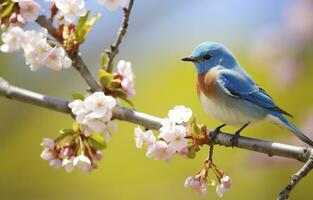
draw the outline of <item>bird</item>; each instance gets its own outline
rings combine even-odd
[[[313,141],[308,137],[298,128],[285,118],[293,116],[276,105],[272,97],[256,83],[243,67],[239,63],[231,51],[226,48],[223,44],[216,42],[203,42],[195,48],[190,56],[182,58],[182,61],[192,62],[196,66],[197,76],[196,81],[197,93],[203,108],[206,112],[214,118],[223,123],[223,124],[215,129],[218,133],[225,125],[240,127],[235,133],[232,139],[232,146],[236,145],[241,131],[249,125],[258,123],[265,120],[268,120],[279,126],[287,128],[301,140],[313,148]]]

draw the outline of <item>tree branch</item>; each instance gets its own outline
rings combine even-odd
[[[280,193],[277,199],[278,200],[284,200],[288,198],[289,194],[293,188],[297,185],[297,183],[307,175],[313,168],[313,154],[311,151],[310,155],[311,154],[308,160],[307,161],[299,171],[291,177],[291,181],[289,183]]]
[[[277,156],[289,158],[297,160],[301,162],[306,162],[309,158],[312,153],[311,148],[301,147],[278,143],[262,140],[241,136],[239,136],[238,143],[234,146],[239,148],[257,152],[264,153],[270,156]],[[71,114],[70,110],[67,105],[68,105],[69,101],[48,96],[37,93],[14,86],[11,85],[6,81],[0,77],[0,95],[6,96],[7,98],[25,102],[57,111]],[[113,118],[119,120],[126,121],[143,126],[148,129],[157,130],[161,127],[162,118],[157,117],[130,109],[119,106],[116,106],[113,111]],[[233,135],[225,132],[220,132],[214,139],[213,143],[227,147],[231,147],[232,144],[231,139]],[[210,134],[209,130],[207,134]]]
[[[69,55],[72,60],[72,65],[81,75],[92,91],[99,91],[103,89],[101,87],[96,80],[92,75],[88,68],[81,57],[78,53],[73,53],[75,54],[69,54]],[[54,37],[60,44],[63,44],[63,41],[60,35],[61,34],[58,34],[57,30],[53,25],[52,23],[46,16],[42,15],[35,20],[41,26],[47,29],[50,35]]]
[[[127,31],[129,18],[134,2],[134,0],[130,0],[129,3],[128,7],[123,9],[124,13],[124,16],[123,21],[120,27],[119,31],[117,35],[116,41],[111,45],[109,49],[106,49],[106,53],[108,57],[108,61],[106,67],[105,66],[106,71],[111,73],[113,68],[113,61],[116,55],[118,54],[119,50],[119,45],[121,44],[122,40],[125,35]]]
[[[68,101],[44,95],[27,90],[14,86],[10,85],[7,81],[0,77],[0,96],[2,95],[10,99],[28,103],[31,104],[57,111],[65,113],[71,113],[71,112],[68,106]]]

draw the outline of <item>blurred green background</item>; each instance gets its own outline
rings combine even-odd
[[[181,62],[180,58],[189,54],[201,42],[210,40],[222,42],[232,50],[240,62],[261,86],[271,94],[280,106],[297,117],[291,120],[304,130],[313,139],[313,67],[312,51],[313,37],[313,2],[309,0],[290,1],[282,0],[273,1],[267,0],[237,0],[233,1],[219,0],[201,0],[197,1],[179,0],[165,1],[167,0],[141,1],[137,0],[131,18],[130,26],[117,59],[131,60],[136,77],[136,87],[137,95],[132,100],[138,110],[162,117],[173,107],[181,104],[191,108],[199,121],[214,129],[219,123],[205,114],[197,98],[195,88],[195,70],[191,64]],[[186,177],[193,175],[199,170],[209,150],[204,147],[194,160],[185,159],[177,156],[168,164],[145,157],[145,151],[136,149],[133,137],[133,130],[136,125],[124,122],[118,122],[118,130],[104,151],[104,158],[99,164],[99,168],[88,175],[81,173],[77,170],[71,173],[49,167],[47,162],[38,157],[42,150],[40,143],[43,137],[56,137],[59,129],[71,126],[72,120],[70,116],[23,103],[0,98],[0,200],[43,200],[66,199],[87,200],[109,199],[113,200],[128,199],[218,199],[212,187],[206,196],[198,196],[194,191],[184,188],[183,184]],[[301,163],[287,159],[271,158],[265,155],[238,149],[225,148],[217,146],[214,155],[215,163],[233,178],[233,188],[225,194],[224,199],[274,199],[289,180],[290,175],[300,169]],[[0,54],[0,75],[15,85],[53,96],[69,99],[72,92],[84,92],[86,85],[77,72],[72,69],[55,72],[45,69],[32,73],[25,64],[22,53]],[[122,11],[109,12],[92,1],[87,7],[102,13],[102,18],[96,25],[89,38],[82,48],[82,55],[95,75],[100,62],[100,53],[113,41],[122,17]],[[300,145],[304,145],[290,133],[268,123],[244,130],[243,135]],[[313,199],[312,187],[313,175],[309,174],[292,192],[289,199]],[[235,131],[228,127],[226,131]]]

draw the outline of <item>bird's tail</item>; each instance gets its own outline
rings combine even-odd
[[[291,123],[279,113],[275,112],[271,113],[271,114],[273,118],[274,116],[274,121],[277,122],[282,125],[293,133],[301,140],[312,147],[313,147],[313,141],[303,133],[297,127]]]

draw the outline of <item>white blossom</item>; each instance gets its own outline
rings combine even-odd
[[[91,162],[89,158],[84,155],[80,155],[76,157],[75,157],[73,161],[73,165],[79,169],[83,172],[90,172],[91,168]]]
[[[134,75],[131,67],[131,63],[129,62],[123,61],[125,60],[120,60],[117,66],[117,73],[122,77],[121,84],[122,87],[124,91],[125,90],[128,96],[131,97],[135,96],[136,94],[134,87]]]
[[[171,158],[175,152],[175,151],[172,147],[168,146],[168,145],[166,142],[162,141],[158,141],[151,145],[149,146],[147,151],[146,156],[152,158],[159,160],[163,160],[167,162],[168,162],[172,159]]]
[[[65,170],[67,172],[71,172],[73,170],[74,166],[73,162],[74,158],[74,157],[69,158],[71,159],[65,158],[62,162],[62,166]]]
[[[24,39],[24,30],[19,27],[10,27],[6,32],[2,33],[1,37],[4,44],[2,46],[1,44],[0,50],[3,52],[8,53],[13,52],[19,50],[22,46]]]
[[[20,8],[20,14],[22,18],[28,22],[36,20],[42,10],[42,9],[38,3],[32,0],[19,0],[18,4]]]
[[[116,100],[112,97],[111,96],[107,96],[102,92],[96,92],[91,95],[87,97],[84,101],[84,105],[86,108],[86,109],[92,111],[85,117],[90,118],[101,118],[107,116],[108,120],[105,121],[109,121],[112,115],[112,110],[116,104]]]
[[[67,68],[71,67],[72,63],[70,59],[65,55],[65,50],[61,47],[56,47],[49,49],[47,56],[44,59],[44,64],[48,67],[56,71],[57,71],[63,68]]]
[[[142,148],[142,147],[144,143],[148,146],[153,145],[155,143],[156,139],[152,131],[151,130],[143,131],[140,127],[136,127],[138,128],[135,128],[134,133],[136,145],[137,148]]]
[[[83,0],[55,0],[56,6],[61,12],[65,19],[66,20],[69,22],[73,22],[74,21],[76,16],[78,16],[80,17],[85,15],[87,11],[85,8],[85,1]]]
[[[119,8],[120,7],[126,7],[128,4],[129,0],[98,0],[98,3],[105,6],[109,11],[113,11]]]
[[[170,120],[174,121],[175,122],[180,124],[184,122],[188,122],[190,119],[192,115],[192,111],[190,108],[186,108],[186,107],[181,105],[179,106],[175,106],[174,109],[171,109],[168,114]]]
[[[187,131],[185,127],[181,125],[176,125],[169,131],[161,131],[161,133],[159,136],[159,138],[161,138],[165,140],[165,141],[169,143],[169,147],[170,145],[175,151],[179,152],[183,149],[187,147],[188,143],[187,139],[184,138],[187,136]]]

